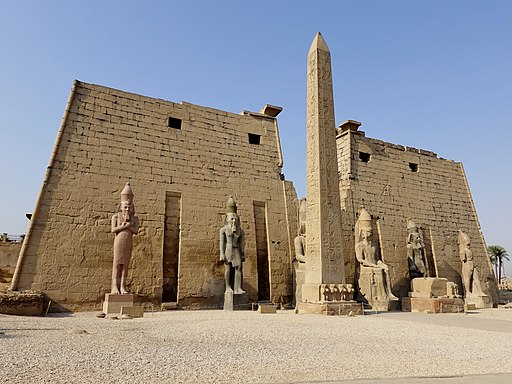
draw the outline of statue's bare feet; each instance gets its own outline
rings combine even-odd
[[[119,289],[113,287],[111,290],[111,294],[120,294]]]
[[[122,288],[121,289],[120,293],[123,294],[128,294],[129,293],[126,289]]]
[[[242,294],[247,293],[241,289],[240,289],[236,291],[235,290],[235,294]]]
[[[227,287],[225,291],[225,293],[232,293],[233,292],[232,288],[228,287]]]

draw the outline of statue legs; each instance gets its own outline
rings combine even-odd
[[[128,272],[128,264],[118,264],[113,267],[112,279],[111,294],[125,294],[130,293],[126,289],[126,283]]]
[[[236,266],[235,271],[234,286],[234,290],[236,294],[242,294],[246,292],[242,290],[242,265],[241,265],[237,267]]]
[[[225,285],[226,287],[225,292],[231,292],[233,291],[230,284],[230,279],[231,267],[230,263],[225,263]]]
[[[225,263],[225,280],[226,288],[225,292],[233,292],[233,290],[235,294],[241,294],[246,292],[242,290],[242,265],[236,267],[232,267],[230,263]],[[233,288],[231,288],[231,270],[234,269],[234,281]]]

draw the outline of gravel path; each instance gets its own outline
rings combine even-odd
[[[512,310],[485,310],[478,314],[458,314],[424,315],[404,313],[349,317],[310,315],[295,315],[291,310],[272,315],[262,315],[256,312],[192,311],[146,312],[144,318],[127,320],[98,319],[92,312],[34,318],[0,315],[0,379],[6,383],[280,383],[294,383],[312,381],[331,381],[364,378],[418,377],[496,373],[512,373]],[[493,330],[494,321],[499,321],[498,331]],[[508,321],[510,331],[502,325]]]

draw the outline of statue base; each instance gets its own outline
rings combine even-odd
[[[437,278],[430,277],[426,278],[415,278],[411,280],[411,292],[409,292],[409,297],[422,298],[434,298],[438,297],[461,298],[458,294],[458,288],[456,284],[451,282],[445,278]]]
[[[376,300],[368,301],[368,303],[373,311],[378,311],[382,312],[389,311],[399,311],[400,309],[400,303],[399,299],[395,299],[391,300]]]
[[[225,311],[244,310],[251,310],[251,304],[249,301],[247,293],[237,294],[233,292],[225,292],[224,297],[224,304],[223,308]]]
[[[408,312],[431,313],[458,313],[464,311],[464,300],[460,298],[437,297],[404,297],[402,300],[402,311]]]
[[[131,294],[106,294],[105,299],[103,305],[103,311],[106,315],[113,314],[120,314],[122,307],[133,307],[135,295]]]
[[[468,307],[473,305],[475,309],[479,309],[492,308],[493,306],[492,300],[488,296],[484,295],[485,296],[471,296],[467,297],[464,299],[465,303]]]
[[[306,302],[299,302],[296,307],[297,313],[302,314],[311,314],[334,315],[363,315],[364,313],[362,304],[355,301],[342,301],[336,302],[320,302],[316,303]]]

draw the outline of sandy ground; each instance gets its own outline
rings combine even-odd
[[[434,382],[447,383],[462,382],[453,380],[464,376],[465,382],[512,383],[512,309],[492,309],[467,314],[447,314],[427,315],[397,312],[353,317],[310,315],[297,315],[290,311],[280,311],[276,314],[264,315],[256,312],[192,311],[146,312],[144,318],[125,320],[98,319],[92,312],[42,317],[20,317],[0,315],[0,379],[6,383],[288,383],[338,382],[343,380],[366,379],[351,383],[422,383],[430,377],[437,377]]]

